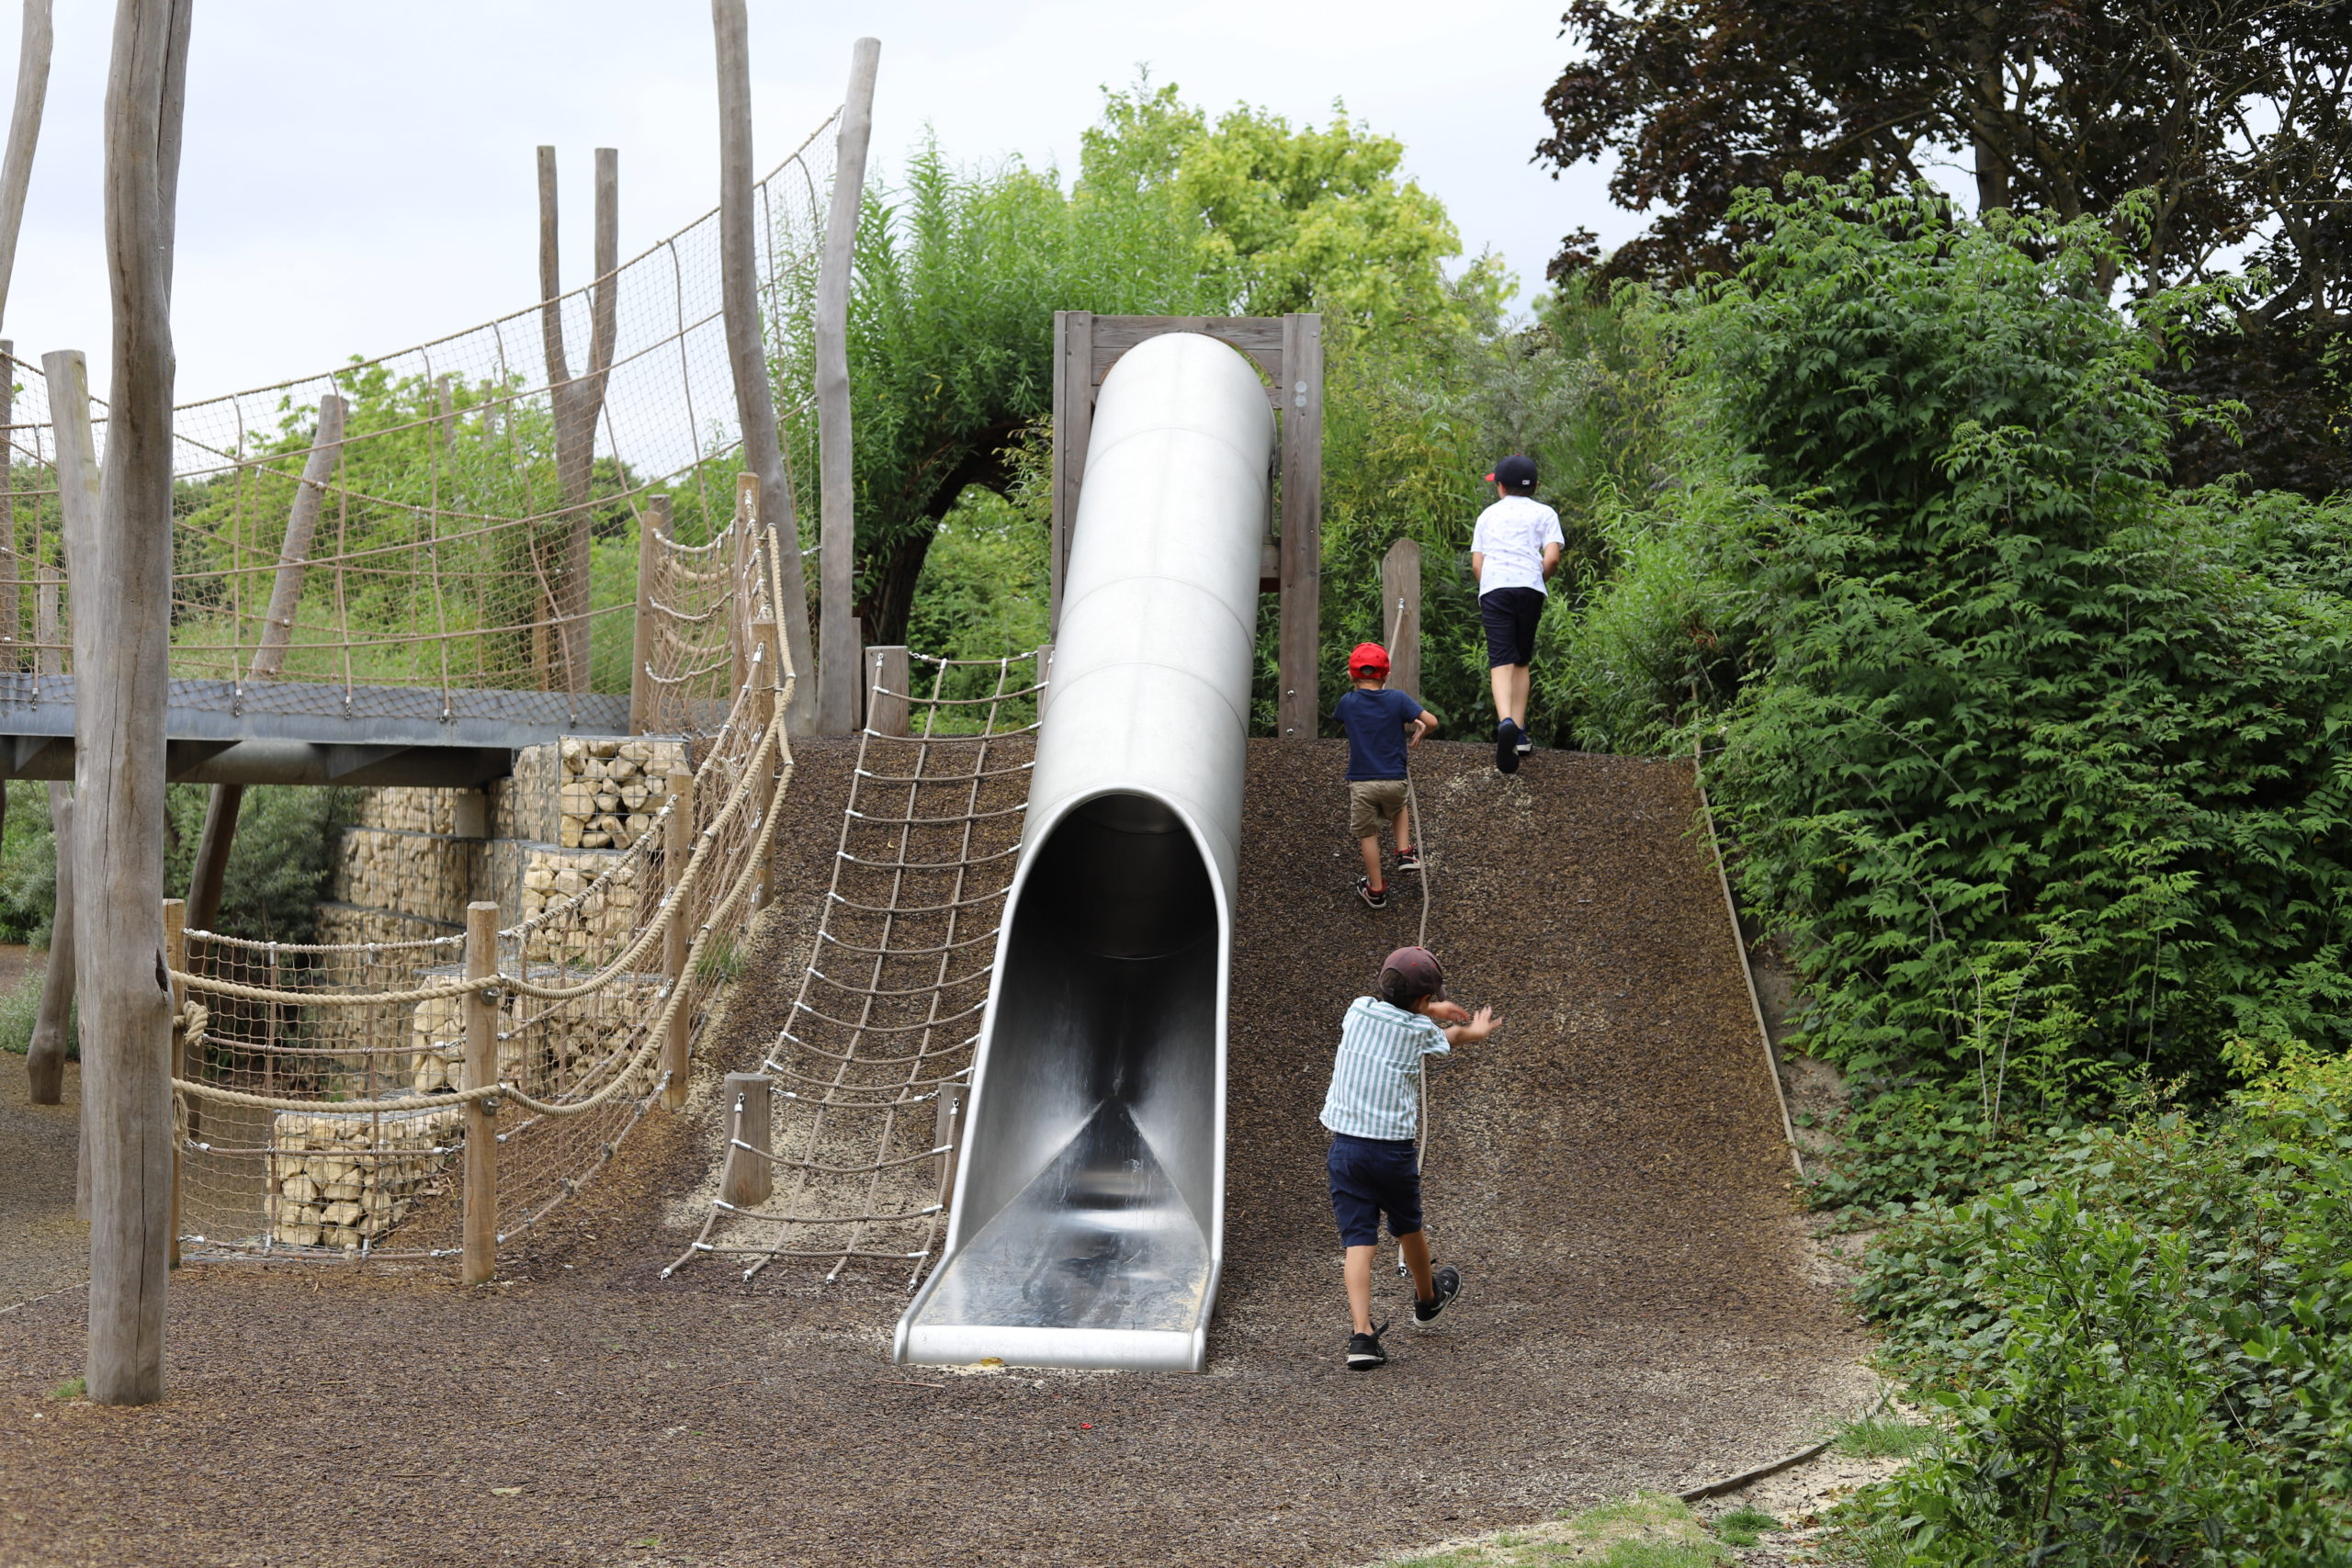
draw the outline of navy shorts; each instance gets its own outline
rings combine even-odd
[[[1344,1247],[1377,1245],[1381,1215],[1385,1213],[1392,1235],[1402,1237],[1423,1229],[1417,1145],[1411,1140],[1375,1140],[1341,1134],[1334,1135],[1327,1160],[1331,1201]]]
[[[1487,641],[1490,667],[1532,664],[1537,628],[1547,598],[1541,590],[1523,586],[1498,589],[1480,595],[1479,609]]]

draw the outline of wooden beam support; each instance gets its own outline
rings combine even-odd
[[[1321,319],[1314,313],[1293,313],[1282,319],[1284,332],[1282,420],[1282,579],[1279,643],[1278,735],[1284,739],[1312,739],[1319,733],[1319,589],[1323,355]]]
[[[877,39],[861,37],[854,45],[850,78],[838,133],[835,169],[815,309],[815,382],[820,469],[820,605],[817,726],[823,734],[847,733],[854,728],[860,647],[851,624],[854,613],[854,498],[850,385],[846,339],[848,305],[880,46]]]
[[[45,784],[55,852],[56,879],[50,951],[28,1053],[28,1098],[33,1104],[61,1104],[66,1043],[71,1026],[74,978],[73,797],[69,783],[51,782]],[[40,568],[35,624],[38,671],[48,676],[62,673],[60,573],[53,565]],[[61,499],[68,508],[95,513],[96,494],[78,495],[73,488],[61,484]],[[82,436],[89,433],[85,403],[79,420],[57,414],[57,430],[70,438],[69,426],[78,424]],[[85,1208],[86,1180],[81,1180],[78,1206]],[[83,1140],[82,1170],[85,1177],[87,1139]],[[61,390],[52,385],[53,408]],[[95,526],[86,520],[73,526]]]
[[[0,319],[4,319],[46,96],[53,45],[52,0],[23,0],[19,64],[5,154],[0,160]]]
[[[175,1269],[181,1266],[182,1136],[175,1091],[173,1098],[170,1227],[167,1267]],[[166,966],[175,975],[187,972],[187,902],[181,899],[166,898],[161,902]],[[171,1036],[171,1077],[181,1080],[188,1077],[187,1040],[181,1020],[187,994],[181,982],[175,977],[169,982],[173,1023]]]
[[[1383,639],[1390,654],[1389,685],[1419,698],[1421,688],[1422,643],[1420,624],[1422,587],[1420,546],[1417,540],[1402,538],[1394,541],[1383,558],[1381,569]]]
[[[495,1110],[484,1100],[472,1100],[466,1105],[463,1157],[461,1281],[468,1285],[488,1284],[495,1275],[497,1253],[498,1160]],[[466,1026],[464,1087],[471,1090],[498,1082],[497,1029],[499,1007],[495,998],[477,990],[465,995],[463,1012]],[[498,904],[487,900],[468,904],[465,945],[466,976],[483,980],[498,975]]]
[[[1053,436],[1049,552],[1050,595],[1048,634],[1057,634],[1071,540],[1078,512],[1090,434],[1096,378],[1092,373],[1095,315],[1086,311],[1056,311],[1052,421]]]
[[[654,599],[662,540],[673,528],[673,502],[669,495],[653,495],[639,512],[639,538],[630,682],[629,728],[632,734],[647,734],[654,713],[657,686],[651,676],[658,630]]]
[[[910,733],[910,651],[902,645],[875,645],[865,649],[866,672],[865,692],[866,729],[876,736],[905,737]]]
[[[722,1169],[721,1201],[739,1207],[753,1207],[773,1196],[772,1129],[772,1079],[759,1073],[726,1074],[729,1142]]]
[[[673,988],[689,993],[673,1013],[660,1051],[659,1069],[668,1077],[659,1100],[665,1110],[681,1111],[686,1103],[693,1006],[688,960],[693,927],[689,899],[679,897],[678,889],[692,856],[695,840],[695,780],[684,770],[672,772],[666,779],[670,807],[664,840],[665,927],[663,970]]]
[[[775,544],[786,645],[796,681],[786,719],[792,734],[812,733],[817,715],[817,683],[795,504],[783,460],[757,296],[747,0],[712,0],[720,130],[720,257],[724,328],[743,446],[744,466],[759,478],[758,520]]]

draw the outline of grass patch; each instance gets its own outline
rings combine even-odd
[[[1911,1460],[1927,1450],[1936,1438],[1937,1429],[1929,1425],[1909,1422],[1894,1416],[1872,1415],[1850,1422],[1838,1430],[1835,1441],[1838,1452],[1850,1458]]]
[[[1732,1546],[1744,1548],[1757,1545],[1763,1531],[1781,1529],[1781,1521],[1759,1510],[1744,1505],[1738,1508],[1718,1517],[1713,1523],[1718,1539]]]
[[[745,967],[747,955],[740,938],[729,932],[715,931],[710,933],[695,961],[695,973],[697,981],[704,984],[732,982],[741,976]]]
[[[29,1043],[38,1018],[43,971],[36,969],[27,972],[15,985],[0,992],[0,1050],[22,1055],[28,1052]],[[78,1061],[78,1017],[69,1013],[66,1033],[66,1056]]]
[[[1717,1568],[1730,1561],[1728,1555],[1685,1505],[1667,1495],[1643,1495],[1533,1526],[1499,1532],[1441,1551],[1390,1561],[1385,1568],[1535,1568],[1572,1564],[1586,1568]]]
[[[77,1400],[86,1397],[86,1383],[84,1378],[77,1377],[65,1381],[51,1392],[51,1398],[58,1400]]]

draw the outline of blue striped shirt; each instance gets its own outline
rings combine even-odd
[[[1448,1055],[1451,1046],[1438,1023],[1371,997],[1357,997],[1344,1020],[1331,1082],[1320,1117],[1321,1124],[1332,1132],[1379,1140],[1412,1140],[1418,1135],[1418,1091],[1424,1057]]]

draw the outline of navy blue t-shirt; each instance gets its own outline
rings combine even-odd
[[[1375,690],[1351,689],[1340,698],[1331,716],[1343,728],[1351,746],[1346,778],[1349,782],[1401,779],[1407,776],[1407,727],[1423,712],[1419,704],[1402,692],[1385,688]]]

